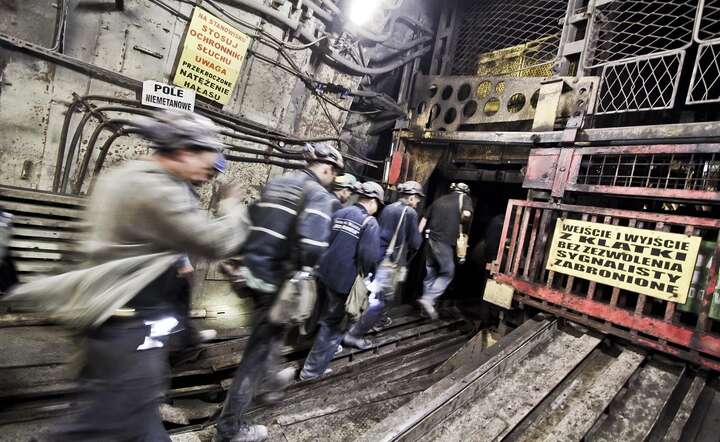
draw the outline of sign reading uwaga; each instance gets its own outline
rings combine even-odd
[[[549,270],[582,278],[658,298],[679,303],[685,303],[692,278],[701,238],[679,234],[610,225],[567,219],[559,219],[556,226],[547,266]]]
[[[197,7],[195,7],[187,32],[181,54],[178,61],[173,83],[184,88],[195,90],[197,95],[205,97],[222,104],[227,104],[229,100],[240,72],[250,41],[249,37],[216,17]]]

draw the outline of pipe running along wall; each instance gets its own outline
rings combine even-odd
[[[125,119],[108,119],[105,112],[127,113],[146,116],[152,115],[151,111],[127,106],[106,106],[96,107],[88,103],[88,97],[77,100],[70,104],[66,117],[67,125],[63,123],[63,128],[69,127],[72,116],[71,110],[75,111],[79,105],[85,106],[86,111],[75,130],[68,152],[64,167],[56,170],[55,180],[57,181],[61,173],[63,178],[60,184],[60,191],[64,192],[68,184],[75,151],[86,123],[93,117],[97,118],[99,123],[92,132],[85,152],[74,181],[72,193],[77,194],[81,192],[95,148],[101,134],[105,130],[112,130],[113,134],[105,141],[101,148],[93,169],[93,180],[97,177],[114,142],[120,137],[138,132],[134,127],[134,121]],[[301,152],[282,148],[277,144],[258,138],[235,133],[229,130],[222,130],[221,134],[228,137],[258,144],[263,144],[280,153],[226,143],[226,149],[230,151],[261,156],[269,160],[273,158],[301,161],[299,162],[270,160],[273,162],[263,162],[261,158],[254,158],[235,155],[231,155],[233,161],[268,164],[276,165],[281,167],[296,168],[303,165]],[[58,151],[63,153],[68,130],[65,131]],[[121,99],[112,99],[118,101],[139,105],[139,103]],[[59,164],[62,164],[62,157],[58,154]],[[91,98],[100,98],[96,96]]]

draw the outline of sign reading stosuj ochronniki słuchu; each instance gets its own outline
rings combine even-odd
[[[682,304],[686,301],[692,278],[701,238],[679,234],[565,219],[558,219],[556,226],[546,269]]]
[[[250,41],[249,37],[206,11],[196,7],[188,27],[183,47],[177,64],[173,83],[181,87],[194,90],[197,95],[205,97],[222,104],[227,104],[233,91],[241,69]]]

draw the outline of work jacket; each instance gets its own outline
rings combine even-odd
[[[343,204],[338,196],[333,192],[331,195],[332,196],[331,203],[331,213],[333,214],[337,212],[339,210],[343,208]]]
[[[248,221],[245,208],[235,199],[221,200],[218,218],[210,218],[198,208],[196,197],[186,183],[168,172],[153,161],[140,160],[130,162],[100,179],[90,200],[86,215],[90,228],[89,236],[82,246],[86,260],[81,269],[24,284],[13,290],[10,300],[30,302],[41,307],[54,316],[76,327],[94,326],[102,323],[119,308],[124,306],[144,288],[186,255],[217,259],[234,255],[238,252],[248,233]]]
[[[302,170],[275,178],[267,183],[258,200],[249,207],[249,216],[252,224],[248,238],[242,249],[243,264],[249,272],[246,283],[253,289],[269,293],[277,291],[284,281],[288,279],[292,273],[304,267],[313,268],[327,247],[330,228],[332,195],[320,184],[316,175],[311,170]]]
[[[379,229],[376,219],[368,214],[366,209],[360,203],[340,210],[333,215],[332,229],[329,240],[330,245],[320,262],[318,271],[320,279],[325,286],[337,293],[344,295],[348,294],[358,274],[366,276],[376,271],[378,260],[378,252],[380,244]]]
[[[404,265],[407,263],[407,257],[412,255],[420,248],[422,241],[422,237],[418,229],[418,217],[417,212],[413,208],[401,201],[398,201],[385,207],[382,212],[379,218],[381,249],[382,259],[388,248],[393,235],[397,229],[398,234],[391,257],[392,261]],[[400,228],[398,229],[398,224],[404,210],[405,212]],[[399,255],[402,249],[402,256]]]

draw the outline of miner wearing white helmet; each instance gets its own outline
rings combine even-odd
[[[281,308],[288,284],[298,287],[302,296],[314,296],[313,269],[327,248],[330,234],[332,196],[327,189],[345,166],[339,150],[326,144],[306,144],[303,153],[308,165],[305,169],[277,177],[269,181],[261,192],[260,198],[248,208],[252,225],[249,236],[241,251],[243,266],[239,271],[245,281],[244,295],[254,299],[255,315],[253,328],[218,421],[215,442],[240,440],[248,442],[264,440],[268,434],[266,426],[249,424],[246,414],[263,380],[268,380],[264,387],[271,386],[271,390],[280,390],[291,381],[294,373],[279,372],[276,365],[289,325],[297,319],[296,311],[287,311]]]
[[[383,187],[373,182],[366,182],[357,186],[355,191],[359,198],[357,204],[341,209],[333,215],[332,231],[329,240],[330,246],[319,263],[318,270],[321,287],[326,293],[327,309],[320,323],[319,329],[312,348],[306,359],[302,370],[299,376],[299,380],[307,380],[321,376],[326,372],[343,336],[343,319],[346,313],[346,301],[358,277],[370,279],[376,270],[380,240],[378,223],[374,216],[382,204],[384,197]]]
[[[470,189],[466,183],[452,183],[450,187],[451,193],[436,200],[429,208],[425,216],[420,223],[420,231],[425,230],[427,240],[426,269],[427,273],[423,283],[424,288],[422,297],[418,301],[419,305],[430,318],[436,319],[438,315],[435,306],[436,301],[445,291],[454,277],[456,254],[460,264],[464,263],[465,257],[462,248],[467,246],[467,235],[472,217],[473,205],[469,195]]]
[[[138,132],[148,139],[154,152],[149,158],[131,161],[99,178],[89,202],[86,218],[90,227],[89,238],[84,245],[88,258],[83,269],[43,279],[18,287],[11,296],[16,300],[35,302],[61,321],[84,332],[85,360],[81,378],[82,394],[78,401],[81,407],[69,422],[59,428],[48,440],[129,440],[170,441],[159,414],[158,405],[167,388],[169,369],[167,342],[169,334],[180,331],[182,306],[177,305],[180,279],[176,264],[186,255],[217,259],[235,255],[247,237],[249,227],[245,209],[233,194],[220,203],[220,218],[210,218],[201,210],[190,185],[207,181],[214,173],[213,168],[220,155],[219,130],[213,122],[197,114],[177,111],[165,111],[143,119],[138,123]]]
[[[357,323],[348,331],[343,340],[344,345],[363,349],[371,347],[372,343],[363,337],[368,331],[377,326],[381,327],[391,325],[391,320],[386,311],[387,304],[393,299],[400,283],[404,281],[408,262],[422,244],[422,238],[418,229],[418,216],[416,211],[417,207],[425,195],[421,184],[415,181],[407,181],[396,186],[399,196],[398,201],[385,207],[379,218],[381,259],[388,265],[383,265],[377,270],[375,289],[370,296],[368,308]]]

